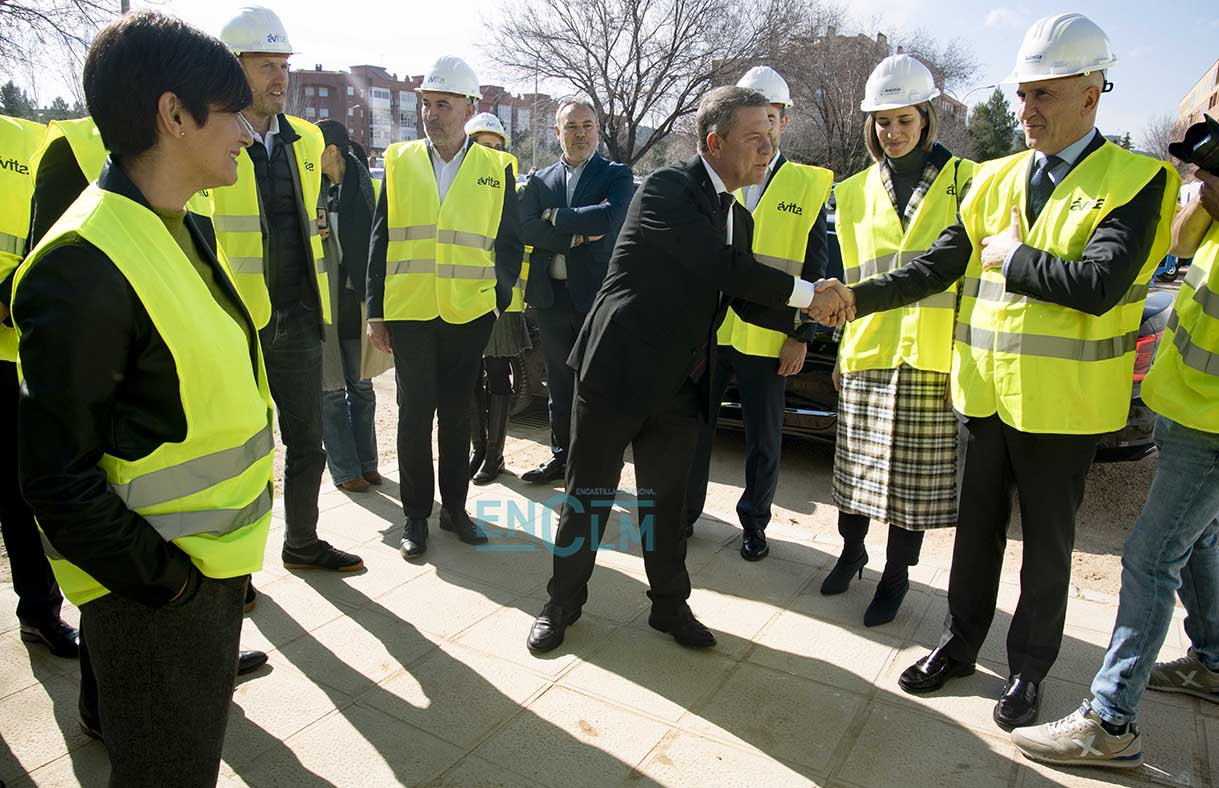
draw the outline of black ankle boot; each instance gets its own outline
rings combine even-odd
[[[838,559],[835,565],[823,582],[820,589],[821,595],[838,595],[847,591],[851,581],[855,576],[862,577],[863,569],[868,560],[868,554],[862,544],[854,545],[844,545],[843,552]]]
[[[475,394],[471,400],[472,426],[471,432],[472,446],[469,469],[469,473],[472,479],[483,463],[485,458],[488,440],[487,393],[481,379]]]
[[[485,485],[491,483],[505,468],[503,454],[506,438],[506,432],[512,400],[512,395],[490,394],[487,423],[487,436],[486,451],[483,463],[471,479],[475,485]]]
[[[894,620],[909,589],[908,567],[887,564],[877,588],[873,599],[865,612],[864,623],[866,627],[874,627],[889,623]]]

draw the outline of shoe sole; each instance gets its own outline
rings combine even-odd
[[[768,547],[760,553],[756,554],[747,554],[743,551],[740,551],[740,555],[745,561],[752,562],[757,562],[767,557],[771,553]]]
[[[1194,697],[1214,703],[1219,703],[1219,693],[1207,693],[1202,691],[1192,690],[1185,688],[1149,686],[1148,690],[1164,693],[1186,695]]]
[[[400,555],[405,560],[409,560],[420,557],[426,553],[426,548],[413,552],[408,552],[400,548]]]
[[[465,538],[459,534],[455,528],[447,527],[443,524],[440,524],[440,529],[443,531],[454,534],[460,541],[466,544],[478,545],[485,544],[489,541],[487,537],[476,537],[471,539]]]
[[[976,672],[976,665],[972,665],[967,669],[962,669],[961,671],[952,673],[944,677],[943,681],[936,685],[923,688],[914,688],[908,686],[899,680],[899,686],[904,692],[917,695],[932,693],[942,689],[951,679],[968,677],[972,675]]]
[[[701,643],[695,644],[681,641],[667,628],[660,626],[649,619],[648,623],[650,627],[664,634],[671,636],[680,645],[687,648],[698,649],[707,649],[712,648],[717,645],[718,641],[713,637],[710,643]]]
[[[1028,716],[1020,721],[1010,722],[1003,720],[994,712],[992,712],[992,719],[999,728],[1009,733],[1018,728],[1030,726],[1035,722],[1039,714],[1039,706]]]
[[[1025,758],[1040,763],[1053,766],[1083,766],[1124,769],[1133,769],[1140,768],[1145,761],[1142,753],[1124,758],[1096,759],[1073,758],[1069,759],[1056,759],[1032,754],[1021,749],[1017,748]]]
[[[39,633],[22,630],[20,633],[20,639],[24,642],[45,647],[54,656],[65,659],[76,659],[79,655],[79,651],[75,654],[64,653],[62,650],[58,650],[45,638]]]
[[[358,562],[360,563],[349,566],[332,568],[323,566],[318,564],[284,562],[283,565],[285,569],[306,570],[317,570],[332,571],[340,573],[344,573],[358,571],[365,568],[363,561]]]
[[[256,599],[252,601],[244,604],[243,609],[243,614],[248,614],[252,612],[256,608],[257,604],[257,600]]]
[[[560,638],[558,642],[545,648],[536,648],[527,640],[527,649],[533,654],[537,655],[547,653],[556,649],[564,642],[565,637]],[[565,630],[575,624],[580,619],[582,612],[576,614],[573,618],[569,619],[566,625]]]

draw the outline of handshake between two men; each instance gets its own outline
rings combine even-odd
[[[820,279],[815,285],[815,292],[812,302],[801,310],[811,319],[828,327],[840,327],[855,318],[856,308],[854,293],[850,288],[838,279]]]

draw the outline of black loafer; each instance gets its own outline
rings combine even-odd
[[[527,640],[527,646],[530,652],[537,654],[548,652],[558,647],[564,640],[566,628],[578,621],[581,615],[581,610],[569,612],[561,606],[553,603],[547,603],[531,627]]]
[[[692,648],[709,648],[715,646],[717,641],[713,633],[696,619],[687,605],[674,615],[666,616],[659,616],[654,612],[650,614],[648,622],[651,627],[659,631],[669,634],[681,645]]]
[[[72,659],[79,658],[79,634],[77,629],[72,627],[60,618],[56,617],[40,624],[20,622],[20,635],[22,640],[28,643],[34,643],[46,646],[52,654],[58,657]]]
[[[999,700],[994,708],[993,717],[996,724],[1005,731],[1010,731],[1015,728],[1029,726],[1035,721],[1039,711],[1040,696],[1038,683],[1023,679],[1018,674],[1010,677]]]
[[[339,572],[354,572],[365,568],[361,558],[338,549],[320,539],[316,545],[307,552],[291,550],[285,546],[281,554],[284,567],[288,569],[322,569]]]
[[[488,539],[470,519],[467,513],[463,510],[452,512],[446,509],[442,509],[439,518],[439,525],[442,530],[454,533],[462,542],[475,545],[487,543]]]
[[[428,530],[428,522],[426,518],[409,518],[404,527],[403,534],[400,544],[400,554],[405,560],[422,555],[427,550]]]
[[[268,657],[265,652],[257,650],[241,650],[238,655],[238,662],[237,675],[245,675],[256,670],[267,662]]]
[[[972,675],[976,669],[975,664],[962,662],[947,655],[942,648],[937,648],[925,657],[906,669],[899,678],[899,686],[908,693],[917,694],[931,692],[939,689],[952,678]]]
[[[565,477],[565,463],[553,457],[539,467],[522,474],[521,479],[526,482],[534,484],[546,484]]]
[[[769,554],[769,547],[764,532],[755,530],[748,530],[743,533],[740,555],[744,560],[753,562],[761,560]]]
[[[909,590],[909,579],[892,588],[879,585],[873,599],[866,610],[863,621],[866,627],[874,627],[889,623],[895,619],[903,601]]]
[[[819,589],[822,595],[838,595],[847,591],[852,580],[857,577],[861,578],[863,570],[869,560],[866,550],[853,560],[845,560],[841,555]]]

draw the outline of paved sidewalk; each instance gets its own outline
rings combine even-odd
[[[472,489],[470,512],[496,521],[489,546],[474,550],[433,525],[427,560],[405,563],[396,551],[403,521],[393,480],[375,493],[349,496],[336,491],[321,496],[323,537],[366,558],[367,571],[353,576],[285,571],[278,563],[283,521],[277,516],[267,551],[267,568],[254,580],[262,596],[243,629],[243,646],[269,650],[271,663],[237,687],[220,781],[223,786],[591,786],[924,786],[965,788],[1168,784],[1219,787],[1219,707],[1179,696],[1149,695],[1142,719],[1148,764],[1133,774],[1098,770],[1055,771],[1021,759],[990,715],[1004,676],[1004,639],[1017,588],[1003,585],[1000,612],[976,674],[929,698],[910,697],[897,688],[898,673],[937,640],[946,609],[947,567],[926,562],[912,572],[914,586],[896,622],[869,630],[860,623],[883,564],[884,546],[869,544],[874,563],[846,596],[825,599],[816,591],[838,548],[830,507],[820,507],[815,527],[771,526],[772,557],[753,565],[737,557],[738,529],[715,517],[704,517],[689,548],[694,611],[720,638],[713,652],[688,651],[648,627],[643,564],[632,531],[611,524],[606,542],[626,549],[601,552],[584,617],[569,630],[565,646],[543,658],[532,657],[523,645],[532,616],[541,609],[550,561],[546,543],[556,521],[547,500],[558,494],[504,477],[506,484]],[[76,725],[77,666],[19,642],[11,586],[4,585],[0,647],[0,778],[10,785],[105,785],[108,768],[104,748],[81,735]],[[1114,600],[1079,598],[1071,600],[1065,647],[1047,683],[1042,720],[1057,718],[1079,705],[1102,655],[1115,613]],[[1178,617],[1162,656],[1179,657],[1186,641]]]

